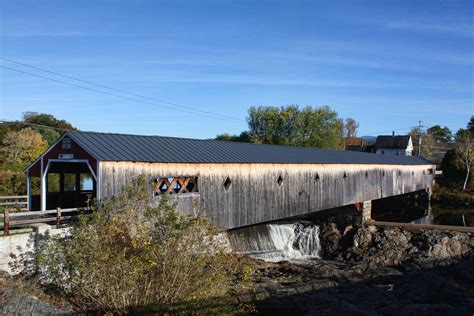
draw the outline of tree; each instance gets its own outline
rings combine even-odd
[[[17,121],[5,123],[0,123],[0,144],[6,135],[10,131],[19,131],[27,126],[40,133],[44,139],[48,142],[48,145],[52,145],[60,136],[62,132],[61,129],[70,130],[78,130],[68,122],[64,120],[56,119],[53,115],[41,113],[31,112],[23,112],[23,118],[21,121]],[[30,126],[26,125],[25,123],[35,124],[49,126],[53,127],[55,128],[50,128]],[[58,130],[53,129],[57,128]]]
[[[345,136],[349,138],[353,138],[357,136],[357,130],[359,127],[359,123],[357,123],[355,119],[351,118],[347,118],[344,122],[344,128]]]
[[[50,146],[54,144],[59,138],[61,135],[60,133],[53,129],[45,128],[34,128],[34,130],[35,130],[41,134],[43,138],[48,144],[48,146]]]
[[[49,114],[33,112],[23,112],[23,122],[53,127],[59,129],[57,130],[50,128],[33,127],[38,131],[48,143],[48,145],[52,145],[60,136],[62,132],[61,130],[77,130],[74,126],[67,121],[63,120],[56,119],[53,115]]]
[[[467,190],[466,189],[467,185],[470,175],[471,168],[474,161],[474,135],[467,129],[463,129],[457,132],[456,139],[456,150],[458,153],[458,160],[463,166],[465,170],[465,179],[463,185],[463,191]]]
[[[467,125],[467,128],[472,135],[474,135],[474,116],[471,116],[470,120]]]
[[[442,140],[446,142],[451,142],[453,139],[453,135],[450,129],[446,126],[442,128],[440,125],[435,125],[427,129],[427,134],[431,135],[440,140]]]
[[[413,153],[420,156],[430,160],[434,159],[433,158],[433,152],[436,146],[436,140],[434,136],[417,127],[410,130],[409,136],[411,136],[414,148]],[[421,149],[420,146],[420,137],[421,139]]]
[[[457,187],[461,187],[463,184],[464,172],[463,168],[458,159],[459,155],[455,147],[452,149],[447,151],[442,160],[440,168],[443,172],[443,176],[440,180],[444,186],[453,188]]]
[[[241,135],[233,135],[226,133],[217,135],[215,139],[218,140],[226,141],[245,142],[251,142],[251,140],[248,132],[246,131],[244,131],[239,134]]]
[[[62,120],[56,119],[53,115],[49,114],[33,112],[24,112],[23,115],[23,122],[36,124],[54,127],[61,129],[71,130],[75,130],[77,129],[68,122],[64,120]]]
[[[39,133],[30,128],[25,128],[17,132],[11,131],[7,133],[3,141],[3,145],[0,150],[0,154],[2,158],[2,164],[4,168],[13,171],[22,172],[25,168],[45,151],[48,146],[46,142]]]
[[[41,154],[48,147],[47,143],[38,132],[30,128],[25,128],[17,132],[13,131],[7,132],[2,141],[2,145],[0,148],[0,190],[1,194],[13,195],[24,194],[26,191],[26,179],[22,171]]]
[[[296,105],[291,105],[283,107],[258,107],[252,106],[249,110],[249,115],[247,119],[249,126],[250,139],[255,143],[285,145],[305,147],[333,148],[338,149],[342,147],[341,137],[343,129],[343,125],[338,118],[337,113],[326,106],[314,108],[310,106],[302,108]]]

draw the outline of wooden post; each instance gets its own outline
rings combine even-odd
[[[31,201],[30,196],[32,194],[31,191],[31,178],[27,172],[27,193],[26,200],[27,210],[30,211],[31,211],[31,207],[30,202]]]
[[[58,228],[60,228],[61,216],[61,208],[58,207],[57,209],[56,216],[56,228],[60,229]]]
[[[3,228],[4,232],[4,236],[8,236],[9,234],[9,213],[6,209],[4,212],[4,226]]]

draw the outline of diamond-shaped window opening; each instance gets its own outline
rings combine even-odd
[[[344,172],[343,177],[343,179],[346,179],[347,178],[347,174],[348,173]]]
[[[315,181],[319,181],[320,179],[320,178],[319,174],[316,174],[315,179]]]
[[[197,192],[197,178],[190,178],[186,186],[186,191],[189,192]]]
[[[368,178],[369,174],[367,170],[365,173],[365,177]]]
[[[178,193],[181,189],[181,187],[182,187],[180,182],[177,180],[176,180],[173,186],[173,191],[174,193]]]
[[[168,178],[159,178],[155,180],[157,184],[157,188],[154,195],[171,194],[177,194],[194,192],[198,192],[197,183],[197,177],[177,177],[173,178],[172,177]],[[185,188],[182,187],[185,186]],[[169,188],[172,187],[172,189]]]
[[[223,184],[223,187],[226,192],[229,190],[232,184],[232,182],[230,178],[228,177],[227,177]]]
[[[168,188],[167,184],[164,182],[163,182],[159,185],[158,190],[159,191],[155,193],[159,194],[165,194],[167,192]]]
[[[277,183],[279,187],[280,186],[283,184],[283,178],[280,174],[277,179]]]

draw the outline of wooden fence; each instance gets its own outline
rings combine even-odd
[[[28,211],[28,196],[26,195],[24,196],[0,196],[0,209],[8,210],[15,211],[13,210],[20,211]]]
[[[12,228],[22,227],[26,225],[36,224],[41,223],[54,223],[56,228],[60,228],[62,223],[77,216],[82,213],[86,212],[86,213],[90,212],[90,208],[76,208],[64,209],[58,208],[55,210],[40,211],[22,212],[14,212],[4,211],[3,218],[3,235],[8,236]]]

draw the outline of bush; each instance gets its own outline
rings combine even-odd
[[[444,205],[462,206],[474,204],[474,194],[471,193],[473,192],[448,189],[442,186],[436,185],[433,189],[432,201],[439,204]]]
[[[82,217],[66,237],[51,237],[42,244],[38,253],[37,262],[43,282],[58,288],[82,311],[93,311],[119,313],[141,310],[166,311],[175,311],[183,306],[194,309],[208,307],[217,301],[225,302],[231,286],[232,275],[230,268],[235,261],[216,237],[216,229],[202,219],[188,217],[178,214],[174,205],[170,205],[164,195],[158,207],[150,207],[148,203],[149,199],[144,178],[140,178],[125,188],[122,195],[101,205],[92,216]]]

